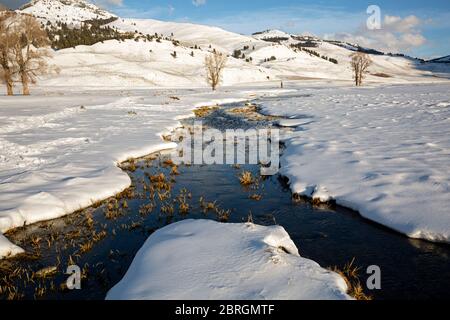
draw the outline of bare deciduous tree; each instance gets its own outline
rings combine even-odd
[[[0,65],[2,69],[1,75],[1,79],[6,85],[7,95],[13,95],[13,76],[15,72],[15,66],[14,61],[11,50],[17,40],[17,36],[12,29],[13,24],[12,19],[13,15],[5,12],[0,12]]]
[[[351,58],[351,65],[353,72],[355,82],[356,86],[360,86],[362,85],[362,81],[366,72],[368,68],[372,63],[372,61],[368,55],[362,52],[355,52],[350,56]]]
[[[24,95],[29,95],[29,83],[35,84],[37,76],[49,73],[49,67],[46,60],[50,55],[47,49],[43,49],[50,44],[46,31],[42,29],[40,24],[35,17],[24,15],[15,26],[15,28],[18,39],[12,48],[18,70],[17,71],[21,81]]]
[[[222,73],[226,65],[227,60],[227,56],[224,54],[216,51],[205,58],[205,64],[207,75],[207,83],[211,86],[213,91],[215,91],[221,80]]]

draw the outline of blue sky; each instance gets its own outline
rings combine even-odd
[[[262,0],[256,1],[232,0],[90,0],[123,17],[134,18],[151,18],[169,21],[180,21],[220,26],[230,31],[246,34],[274,28],[293,33],[308,33],[323,37],[333,38],[355,42],[387,51],[407,53],[418,57],[431,58],[450,54],[450,0],[374,0],[370,1],[360,0],[330,0],[326,1],[296,0]],[[372,4],[381,7],[382,29],[374,32],[365,28],[368,17],[366,11],[367,7]],[[24,2],[24,0],[0,0],[3,3],[13,3]]]

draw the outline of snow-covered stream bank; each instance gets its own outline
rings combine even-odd
[[[286,151],[281,160],[281,173],[289,178],[292,192],[326,201],[333,199],[340,205],[357,211],[364,217],[400,232],[410,237],[450,243],[450,85],[446,84],[434,85],[392,86],[373,88],[328,88],[324,87],[306,88],[285,96],[260,101],[263,113],[290,118],[279,123],[297,129],[286,141]]]
[[[214,94],[205,90],[170,90],[104,91],[94,90],[79,92],[69,90],[46,94],[50,89],[29,97],[0,97],[0,232],[5,232],[11,229],[40,221],[52,219],[68,214],[119,193],[130,185],[130,180],[127,174],[118,168],[117,164],[129,158],[143,156],[162,149],[173,148],[175,144],[164,142],[161,137],[179,124],[178,119],[192,115],[193,108],[205,104],[212,104],[251,99],[261,94],[275,94],[281,90],[252,88],[248,90],[225,90]],[[2,236],[0,244],[0,258],[20,252],[19,248],[12,246]]]

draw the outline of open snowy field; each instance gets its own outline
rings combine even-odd
[[[280,121],[280,125],[299,128],[286,141],[287,149],[281,160],[281,172],[289,178],[292,192],[326,201],[333,199],[339,204],[358,211],[365,217],[412,237],[445,242],[450,242],[450,84],[440,85],[386,86],[375,88],[330,88],[324,87],[306,88],[281,99],[272,99],[263,102],[263,113],[282,116],[290,119]]]
[[[124,279],[111,290],[106,299],[113,300],[158,300],[162,299],[177,300],[337,300],[351,299],[346,293],[348,284],[338,274],[321,268],[316,262],[300,257],[295,245],[285,230],[278,226],[265,227],[252,224],[223,224],[207,220],[186,220],[161,229],[150,236],[135,258]]]
[[[32,97],[0,97],[0,228],[2,232],[33,222],[60,217],[120,192],[131,184],[129,178],[116,164],[131,157],[142,156],[158,150],[170,148],[175,144],[163,142],[161,136],[178,125],[177,119],[191,115],[192,109],[199,105],[253,99],[267,94],[271,99],[262,99],[264,112],[288,118],[279,121],[279,125],[299,128],[286,140],[287,149],[282,158],[282,173],[290,178],[292,191],[326,201],[334,198],[341,205],[355,209],[365,217],[401,232],[411,237],[446,242],[450,239],[449,191],[450,121],[450,85],[392,86],[356,89],[347,87],[292,86],[289,91],[270,88],[227,88],[215,94],[202,90],[99,91],[70,92],[48,95],[45,90]],[[1,256],[7,256],[11,249],[3,238]]]

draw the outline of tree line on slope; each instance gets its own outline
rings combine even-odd
[[[307,45],[306,48],[304,43],[298,43],[296,44],[291,44],[291,46],[294,50],[298,50],[303,51],[311,55],[311,56],[315,56],[319,58],[321,58],[332,63],[337,64],[339,64],[338,63],[337,59],[325,56],[326,55],[322,55],[318,52],[314,50],[313,50],[309,48],[313,48],[317,47],[317,44],[311,45]]]
[[[109,40],[115,40],[122,41],[134,38],[134,33],[128,32],[119,32],[118,30],[105,25],[117,18],[111,18],[109,19],[84,21],[79,28],[73,28],[62,22],[58,22],[55,26],[48,22],[46,28],[48,31],[48,35],[53,49],[57,50],[74,47],[81,45],[85,45],[89,46],[101,42]]]

